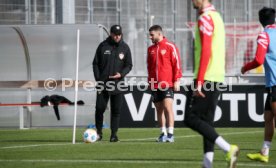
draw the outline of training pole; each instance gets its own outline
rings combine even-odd
[[[79,62],[79,51],[80,35],[80,31],[78,28],[77,33],[77,43],[76,60],[76,71],[75,88],[75,93],[74,110],[74,116],[73,133],[73,138],[72,143],[75,144],[76,138],[76,127],[77,115],[77,111],[78,105],[77,107],[78,95],[78,78]]]

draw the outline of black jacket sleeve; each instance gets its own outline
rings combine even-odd
[[[101,45],[99,45],[96,51],[94,59],[92,64],[93,68],[94,77],[96,81],[99,81],[100,77],[100,73],[99,66],[100,63],[99,62],[100,59],[98,58],[101,56],[100,51]]]
[[[127,45],[127,51],[125,56],[124,67],[120,73],[122,77],[122,78],[126,76],[131,70],[133,65],[132,62],[132,58],[130,49]]]

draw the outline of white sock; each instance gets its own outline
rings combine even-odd
[[[269,141],[264,141],[263,144],[263,148],[270,148],[271,146],[271,142]]]
[[[268,156],[269,154],[269,150],[271,146],[271,142],[269,141],[264,141],[263,146],[261,152],[263,155]]]
[[[215,144],[217,144],[218,145],[220,149],[222,149],[225,153],[230,151],[230,144],[226,141],[220,136],[215,140]]]
[[[168,133],[173,134],[174,134],[174,127],[168,127]]]
[[[161,127],[160,129],[162,134],[163,132],[165,136],[166,134],[167,136],[167,132],[166,127]]]
[[[205,168],[212,168],[212,165],[214,156],[214,152],[208,152],[204,154],[203,164]]]

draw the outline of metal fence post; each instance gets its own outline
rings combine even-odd
[[[149,24],[150,20],[149,22],[150,16],[150,9],[149,9],[150,7],[149,0],[144,0],[144,10],[145,8],[144,13],[145,11],[144,16],[144,38],[145,36],[144,40],[145,38],[144,44],[145,42],[145,46],[143,50],[145,52],[144,55],[146,58],[147,56],[147,46],[151,45],[150,44],[148,37],[148,31],[147,31],[150,25]],[[143,65],[143,69],[146,69],[146,65],[144,63]]]
[[[56,5],[55,0],[51,0],[50,3],[51,17],[51,24],[55,24],[56,22]]]
[[[30,128],[32,124],[30,123],[32,123],[31,116],[32,107],[26,107],[27,119],[27,127]],[[31,104],[32,100],[31,93],[31,88],[28,88],[27,91],[27,103],[30,104]]]
[[[34,18],[34,22],[32,23],[37,24],[37,19],[38,21],[37,14],[37,0],[33,0],[33,4]]]
[[[221,12],[224,22],[225,20],[225,0],[222,0],[221,3]]]
[[[251,0],[247,0],[247,6],[246,4],[247,8],[246,12],[248,12],[246,14],[248,15],[246,15],[247,17],[247,22],[250,22],[252,19],[252,4]]]
[[[176,4],[176,0],[174,0],[173,3],[173,42],[176,43],[176,21],[177,23],[176,17],[177,11]]]
[[[30,0],[25,0],[25,24],[31,24],[31,4]]]
[[[24,129],[24,111],[23,106],[19,106],[18,109],[19,107],[19,129]]]
[[[94,11],[93,4],[93,0],[87,0],[88,4],[88,12],[89,10],[88,16],[88,20],[90,23],[91,25],[94,21],[93,20],[93,9]]]
[[[116,23],[120,25],[121,23],[121,0],[116,0]]]

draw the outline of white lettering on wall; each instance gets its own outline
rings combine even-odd
[[[259,115],[258,113],[257,115],[256,108],[256,94],[250,93],[252,94],[248,94],[248,109],[249,117],[254,121],[259,122],[263,122],[264,120],[264,114]]]
[[[186,96],[182,94],[174,94],[174,100],[173,105],[174,117],[175,121],[182,121],[184,120],[185,112]],[[178,104],[176,103],[181,102]]]
[[[219,121],[221,119],[222,115],[222,111],[220,107],[218,106],[217,105],[214,118],[214,122]]]
[[[239,121],[239,113],[248,113],[249,117],[252,121],[259,122],[263,122],[264,120],[263,115],[265,114],[258,114],[257,112],[257,108],[256,103],[260,103],[262,102],[257,102],[256,94],[254,93],[249,93],[247,99],[246,98],[246,94],[244,93],[222,93],[220,101],[229,101],[230,105],[229,109],[230,113],[230,121]],[[157,121],[157,112],[153,102],[151,102],[151,95],[147,93],[143,93],[142,99],[141,99],[139,107],[136,107],[136,105],[134,99],[134,95],[131,93],[124,95],[128,107],[133,121],[143,121],[149,104],[150,104],[153,109],[154,109],[155,121]],[[175,121],[183,121],[185,117],[185,107],[186,101],[187,99],[185,95],[181,94],[174,94],[173,108]],[[218,121],[222,118],[224,114],[221,107],[217,106],[215,112],[214,121]],[[245,101],[247,100],[248,111],[239,111],[239,102],[241,101]],[[263,105],[265,105],[265,102],[267,94],[264,94],[264,98]]]
[[[143,94],[142,100],[140,105],[139,110],[137,108],[135,104],[134,99],[132,93],[128,93],[130,94],[125,94],[125,99],[127,104],[132,117],[133,121],[143,121],[148,105],[150,101],[151,95],[146,93]]]
[[[246,99],[246,98],[245,94],[223,94],[222,96],[222,100],[229,100],[230,102],[230,121],[238,121],[238,101],[245,101]]]

